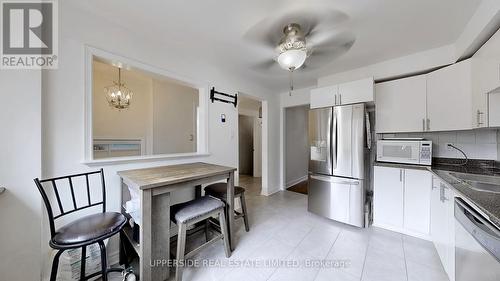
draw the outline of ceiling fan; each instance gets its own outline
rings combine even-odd
[[[354,43],[355,39],[354,35],[350,32],[342,31],[337,30],[340,23],[346,20],[349,17],[343,13],[336,10],[320,9],[322,10],[305,10],[303,9],[293,13],[288,13],[276,18],[269,18],[260,22],[249,30],[245,36],[247,40],[258,43],[269,51],[266,54],[267,59],[256,65],[256,69],[260,71],[272,69],[277,65],[289,72],[290,78],[290,94],[293,90],[293,72],[300,69],[314,69],[325,65],[349,50]]]

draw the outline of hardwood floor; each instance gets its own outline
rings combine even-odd
[[[291,191],[307,195],[308,193],[308,181],[307,180],[300,182],[286,189],[289,191]]]

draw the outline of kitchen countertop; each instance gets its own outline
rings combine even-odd
[[[386,167],[412,169],[427,170],[445,182],[451,187],[460,195],[472,203],[483,212],[496,227],[500,229],[500,193],[497,193],[481,191],[476,190],[466,183],[458,180],[449,174],[451,172],[491,176],[495,176],[500,177],[500,172],[498,167],[484,166],[479,165],[462,167],[458,166],[448,165],[440,163],[432,166],[426,166],[406,164],[375,162],[374,165]]]

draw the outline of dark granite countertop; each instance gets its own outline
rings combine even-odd
[[[373,164],[376,166],[380,166],[397,168],[414,169],[427,170],[444,181],[460,195],[472,203],[488,217],[490,221],[500,229],[500,193],[496,193],[483,191],[479,191],[473,188],[465,182],[458,180],[450,174],[451,172],[469,174],[482,175],[500,177],[500,170],[496,161],[471,160],[466,166],[457,166],[460,160],[455,160],[447,161],[447,159],[436,159],[433,166],[427,166],[403,164],[394,163],[376,162]]]

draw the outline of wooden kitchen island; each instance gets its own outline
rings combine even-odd
[[[122,182],[122,190],[131,189],[139,193],[140,197],[141,218],[140,241],[138,249],[140,261],[140,280],[145,281],[153,281],[166,280],[169,276],[169,267],[167,262],[170,258],[170,205],[171,193],[183,189],[191,189],[198,187],[198,194],[201,189],[201,185],[223,180],[227,180],[227,201],[229,214],[234,214],[234,176],[235,168],[203,163],[186,164],[122,171],[117,172]],[[231,249],[234,249],[234,215],[227,215]]]

